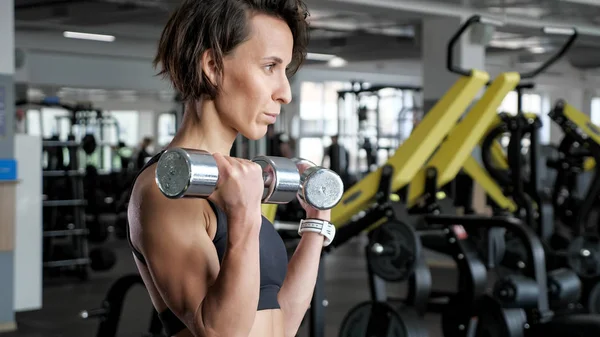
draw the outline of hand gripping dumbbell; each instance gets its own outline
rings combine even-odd
[[[262,203],[283,204],[290,202],[298,195],[300,199],[316,209],[325,210],[333,208],[341,199],[344,191],[342,179],[334,172],[328,169],[320,167],[302,159],[290,159],[282,157],[260,156],[251,160],[261,166],[263,171],[264,188]],[[214,190],[219,178],[218,167],[212,155],[206,151],[180,148],[172,148],[165,151],[161,156],[157,164],[156,173],[156,182],[161,192],[168,198],[194,197],[207,198]],[[300,175],[298,167],[303,161],[313,164]]]

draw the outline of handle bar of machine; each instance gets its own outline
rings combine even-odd
[[[455,34],[453,35],[448,44],[447,53],[447,68],[450,72],[465,76],[471,76],[471,70],[463,68],[455,64],[453,52],[455,45],[468,28],[478,23],[490,25],[498,27],[503,26],[503,22],[478,15],[474,15],[464,22]],[[578,35],[576,28],[548,27],[543,27],[542,32],[549,35],[565,35],[569,37],[558,51],[541,65],[535,69],[528,72],[520,73],[520,79],[529,79],[535,77],[553,64],[562,57],[571,47],[575,41]]]

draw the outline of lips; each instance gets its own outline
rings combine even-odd
[[[266,116],[268,121],[270,124],[274,124],[276,121],[278,114],[271,114],[265,113],[265,117]]]

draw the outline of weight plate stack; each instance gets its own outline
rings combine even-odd
[[[572,240],[571,244],[569,246],[567,254],[567,260],[570,267],[580,276],[590,278],[600,276],[600,238],[593,236],[581,236]]]
[[[391,221],[383,224],[371,232],[369,240],[369,247],[367,250],[367,262],[372,272],[384,280],[391,282],[399,282],[408,279],[414,270],[417,259],[421,252],[421,245],[420,240],[415,231],[408,225],[402,222],[396,221]]]
[[[441,324],[442,332],[444,337],[466,337],[469,330],[469,325],[472,317],[471,316],[472,308],[468,308],[468,303],[465,303],[464,299],[459,296],[452,296],[449,302],[445,308],[441,316]]]
[[[524,337],[525,326],[527,319],[525,312],[521,309],[504,309],[499,302],[489,296],[484,296],[480,301],[477,314],[478,317],[477,326],[474,337]]]
[[[350,310],[343,320],[338,335],[340,337],[427,337],[428,333],[416,314],[410,308],[406,308],[399,311],[386,302],[367,301],[359,304]]]
[[[594,314],[600,314],[600,282],[597,282],[595,286],[592,289],[589,295],[588,300],[587,306],[589,313]]]

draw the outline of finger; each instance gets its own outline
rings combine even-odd
[[[310,161],[302,158],[293,158],[294,161],[298,169],[300,174],[301,174],[307,169],[316,165]]]
[[[304,171],[312,166],[311,164],[304,162],[300,163],[297,166],[300,172],[300,173],[304,172]]]
[[[225,168],[229,168],[231,165],[229,160],[228,159],[228,158],[217,152],[216,152],[212,154],[212,155],[216,162],[218,167],[221,168],[222,166],[225,170]]]
[[[258,170],[262,170],[261,166],[253,161],[247,159],[239,158],[237,163],[239,166],[240,170],[241,170],[246,173],[251,172],[255,172]]]
[[[232,164],[228,159],[228,157],[226,157],[219,153],[212,153],[213,157],[217,165],[218,172],[219,178],[217,182],[217,185],[224,179],[231,176],[234,169]]]

